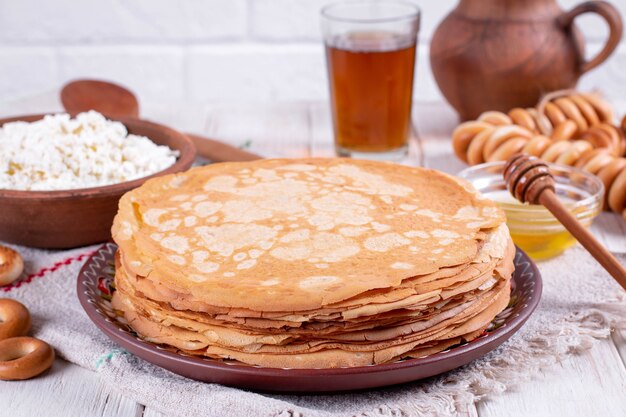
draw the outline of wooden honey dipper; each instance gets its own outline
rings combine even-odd
[[[555,193],[555,181],[546,163],[535,157],[524,154],[518,154],[509,158],[504,168],[504,179],[510,192],[515,198],[524,203],[540,204],[547,208],[582,245],[611,275],[626,291],[626,270],[612,254],[603,246],[597,240],[568,210],[559,200]]]

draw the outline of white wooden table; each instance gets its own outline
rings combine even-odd
[[[503,417],[508,416],[587,416],[626,417],[626,331],[617,331],[609,338],[598,342],[589,350],[577,356],[570,356],[554,367],[542,370],[542,378],[522,384],[511,391],[467,407],[459,412],[459,416]],[[197,106],[144,103],[143,116],[179,129],[203,134],[237,145],[249,145],[251,150],[267,156],[332,156],[332,136],[328,106],[324,103],[291,102],[271,105],[248,104],[244,105],[228,104]],[[0,382],[0,417],[29,417],[43,415],[49,417],[115,417],[138,416],[151,417],[164,416],[157,411],[137,403],[102,385],[96,374],[57,358],[51,371],[39,378],[23,382]],[[414,119],[420,135],[420,142],[412,144],[411,155],[404,163],[420,164],[455,174],[464,167],[451,153],[449,136],[457,121],[451,109],[442,103],[415,103]],[[606,213],[601,216],[594,226],[594,232],[615,252],[626,253],[626,223],[618,216]],[[0,104],[0,116],[56,111],[61,109],[55,93],[51,92],[17,102]]]

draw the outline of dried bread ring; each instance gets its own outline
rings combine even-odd
[[[533,118],[537,127],[538,133],[543,135],[548,136],[552,135],[553,131],[553,127],[550,122],[548,118],[545,114],[538,112],[537,108],[528,108],[527,111]]]
[[[0,286],[8,285],[18,279],[22,273],[24,266],[22,257],[19,253],[7,247],[0,245]]]
[[[467,163],[467,157],[468,149],[475,136],[486,129],[494,129],[491,125],[487,123],[476,121],[462,123],[452,132],[452,140],[454,151],[458,158]]]
[[[4,299],[0,299],[0,341],[14,337],[26,335],[31,325],[31,318],[28,309],[22,304],[17,301],[6,298]]]
[[[522,152],[527,153],[534,156],[539,156],[554,142],[546,136],[541,135],[537,135],[528,141],[522,150]]]
[[[597,175],[603,182],[607,191],[611,188],[613,182],[617,176],[621,171],[626,169],[626,158],[616,158],[610,163],[606,165],[603,169],[599,171]]]
[[[610,105],[599,96],[596,94],[591,93],[589,94],[584,94],[583,96],[586,101],[592,106],[600,118],[602,122],[611,123],[613,122],[613,111]]]
[[[467,150],[467,160],[470,165],[474,165],[486,162],[483,155],[483,151],[485,144],[492,134],[497,128],[493,127],[494,128],[488,128],[474,136]]]
[[[569,97],[572,102],[576,105],[586,120],[589,126],[593,126],[602,122],[600,118],[592,105],[581,95],[574,94]]]
[[[55,356],[54,351],[49,344],[36,338],[26,337],[16,337],[0,341],[0,380],[23,380],[32,378],[42,373],[51,367]]]
[[[536,132],[537,130],[537,126],[535,120],[532,116],[527,109],[517,107],[509,111],[508,116],[510,117],[514,124],[521,126],[531,131]]]
[[[524,147],[528,141],[528,139],[520,137],[514,137],[504,143],[492,152],[487,161],[489,162],[498,161],[508,160],[512,156],[520,152]]]
[[[618,128],[612,125],[606,123],[602,123],[592,127],[581,135],[580,138],[589,142],[596,148],[607,148],[616,156],[623,154],[624,139]]]
[[[513,123],[512,119],[507,115],[501,112],[497,111],[486,111],[481,114],[476,121],[487,123],[491,125],[500,126],[509,125]]]
[[[578,127],[574,121],[570,120],[565,120],[565,121],[555,126],[553,131],[550,137],[555,140],[569,140],[573,138],[577,131]]]
[[[623,169],[615,178],[609,191],[608,192],[608,205],[614,212],[619,213],[626,209],[626,169]]]
[[[559,157],[562,153],[569,149],[570,145],[569,141],[556,141],[549,147],[544,152],[540,158],[546,162],[554,163]]]
[[[596,127],[592,127],[581,135],[581,139],[582,139],[590,143],[596,148],[601,148],[614,149],[614,141],[610,134],[603,130],[599,129]]]
[[[485,161],[491,161],[491,157],[495,150],[509,140],[520,137],[528,140],[534,135],[525,128],[515,125],[503,126],[494,131],[492,135],[486,141],[483,148],[483,157]]]
[[[543,110],[552,125],[553,126],[557,126],[568,119],[568,118],[559,107],[555,104],[551,102],[547,102]]]
[[[577,160],[578,160],[588,152],[593,151],[593,146],[587,141],[578,140],[571,142],[569,148],[559,155],[554,162],[558,164],[570,165],[571,166],[575,164]]]
[[[610,154],[608,150],[604,149],[596,149],[588,153],[578,160],[575,166],[582,169],[587,171],[595,175],[606,166],[612,162],[616,158]]]
[[[587,121],[580,110],[572,100],[568,97],[561,97],[554,100],[554,103],[559,106],[568,119],[572,120],[578,125],[579,133],[583,132],[589,128],[588,122]]]
[[[626,169],[626,158],[617,158],[608,164],[597,173],[598,178],[604,183],[605,189],[605,207],[608,206],[608,198],[611,190],[613,186],[614,181],[621,172]]]

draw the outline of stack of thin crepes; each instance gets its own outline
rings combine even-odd
[[[279,159],[217,164],[151,180],[122,197],[112,233],[119,247],[113,305],[144,340],[173,347],[185,353],[278,368],[328,368],[362,366],[427,355],[478,337],[509,302],[514,250],[502,211],[464,182],[436,171],[384,163],[339,159]]]

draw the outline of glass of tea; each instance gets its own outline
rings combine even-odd
[[[386,1],[358,0],[335,3],[325,6],[321,12],[329,81],[336,151],[338,155],[367,159],[380,159],[397,160],[406,155],[411,131],[411,109],[417,34],[419,27],[420,9],[410,2],[391,0]]]

